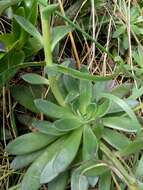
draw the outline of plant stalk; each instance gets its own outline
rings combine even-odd
[[[43,39],[44,50],[46,66],[48,65],[52,65],[53,63],[52,56],[51,43],[50,26],[50,15],[48,19],[47,19],[44,17],[42,12],[44,7],[41,4],[40,6],[41,23],[42,27]],[[65,106],[65,102],[61,93],[58,87],[57,80],[56,82],[56,77],[50,76],[49,79],[49,83],[51,90],[57,101],[61,106]]]

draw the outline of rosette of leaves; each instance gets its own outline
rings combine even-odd
[[[67,63],[60,65],[53,64],[52,55],[52,46],[50,36],[50,29],[48,21],[53,11],[58,5],[53,5],[47,6],[47,1],[40,1],[40,7],[42,26],[42,39],[44,46],[45,60],[46,64],[45,71],[46,76],[42,76],[35,74],[27,74],[23,76],[24,80],[34,85],[44,85],[49,87],[55,99],[37,99],[38,93],[34,96],[24,88],[15,95],[13,91],[15,99],[32,111],[44,114],[44,120],[40,120],[33,118],[32,125],[36,132],[32,132],[18,137],[13,141],[9,143],[6,149],[8,153],[16,156],[11,165],[15,171],[24,167],[28,168],[21,183],[16,188],[22,190],[38,190],[42,184],[48,184],[48,190],[62,190],[67,189],[70,182],[72,190],[90,189],[98,185],[100,190],[105,189],[110,190],[121,185],[123,190],[127,187],[131,190],[137,190],[142,184],[141,173],[137,171],[138,177],[127,165],[126,158],[124,162],[123,158],[140,151],[143,147],[142,139],[140,133],[141,127],[132,109],[138,103],[131,98],[125,98],[129,93],[131,86],[127,85],[112,89],[109,87],[108,82],[103,82],[112,78],[110,77],[103,77],[89,74],[86,67],[82,67],[80,71],[70,68]],[[36,34],[38,39],[41,39],[41,35],[22,17],[16,16],[18,22],[22,28],[32,35]],[[136,137],[132,140],[129,138],[132,133]],[[24,89],[26,93],[20,93]],[[36,92],[37,89],[31,88]]]
[[[115,88],[111,88],[111,81],[98,81],[94,84],[91,80],[83,79],[78,79],[86,76],[90,77],[85,66],[79,71],[77,71],[64,65],[49,66],[46,70],[48,74],[56,76],[56,80],[60,82],[65,105],[61,106],[56,101],[52,101],[45,99],[35,99],[34,103],[39,113],[43,113],[46,119],[44,120],[33,119],[32,125],[37,131],[26,134],[16,138],[16,139],[9,143],[6,149],[9,153],[9,154],[16,155],[10,166],[15,170],[17,170],[27,166],[28,168],[18,189],[26,190],[29,189],[34,190],[38,190],[42,184],[48,184],[48,189],[52,190],[56,189],[61,190],[65,189],[70,182],[72,190],[90,189],[98,184],[100,190],[105,189],[109,190],[115,188],[113,183],[112,176],[116,177],[118,183],[124,186],[124,187],[129,186],[130,189],[136,188],[137,182],[138,182],[135,176],[118,158],[132,154],[141,149],[142,145],[142,140],[137,138],[132,142],[128,135],[135,134],[140,131],[140,125],[131,107],[135,107],[137,102],[127,98],[123,101],[122,97],[129,93],[131,86],[130,84],[119,86]],[[45,78],[35,74],[25,74],[22,78],[32,84],[48,84],[48,80]],[[62,72],[68,71],[68,74],[58,74]],[[138,144],[138,148],[135,147],[136,143]]]

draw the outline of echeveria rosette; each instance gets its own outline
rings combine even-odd
[[[70,175],[72,175],[71,180],[71,186],[72,190],[79,190],[84,187],[85,190],[96,185],[98,181],[101,184],[100,180],[104,181],[105,180],[111,181],[111,171],[115,172],[113,168],[114,164],[114,160],[108,158],[107,162],[107,156],[104,151],[104,145],[110,150],[117,152],[118,154],[132,143],[127,134],[132,133],[136,133],[140,130],[140,126],[133,111],[127,102],[114,95],[116,93],[116,89],[112,90],[108,93],[109,90],[104,88],[99,89],[97,98],[95,97],[96,83],[94,85],[91,81],[85,80],[78,80],[67,75],[58,75],[57,78],[60,77],[60,81],[62,81],[62,88],[64,88],[65,102],[65,106],[63,107],[51,101],[40,99],[35,99],[35,105],[39,112],[43,113],[48,120],[39,120],[35,119],[32,126],[39,131],[18,137],[13,141],[8,144],[7,149],[8,153],[16,155],[16,156],[11,165],[13,169],[20,169],[29,165],[29,167],[21,183],[21,189],[25,190],[29,189],[34,190],[38,190],[42,184],[48,183],[51,190],[59,186],[59,190],[65,190]],[[125,172],[117,171],[128,181],[128,176]],[[86,68],[84,67],[81,72],[87,72]],[[127,88],[123,93],[128,92],[131,88]],[[108,173],[108,180],[104,175]],[[106,83],[100,82],[101,86]],[[78,179],[80,175],[82,179]],[[115,107],[118,108],[115,112]]]

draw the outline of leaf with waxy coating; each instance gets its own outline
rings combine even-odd
[[[66,66],[61,65],[53,64],[55,65],[50,66],[52,65],[48,66],[47,64],[47,70],[46,72],[48,73],[47,71],[51,71],[50,70],[55,72],[59,72],[66,75],[72,76],[73,78],[85,80],[94,81],[103,81],[112,79],[112,76],[103,77],[101,76],[91,75],[87,73],[84,73],[80,71],[78,71],[74,69],[65,67]]]
[[[109,171],[105,173],[100,176],[99,185],[99,190],[110,190],[111,188],[111,179],[112,175],[111,177],[111,172]]]
[[[90,104],[92,96],[92,82],[90,81],[84,80],[80,80],[79,87],[79,109],[82,114],[85,114],[87,106]],[[82,73],[88,74],[88,72],[86,68],[82,68]]]
[[[50,121],[35,120],[32,124],[33,127],[39,130],[39,132],[49,135],[56,136],[61,136],[65,133],[60,131],[55,127],[54,123],[48,122]]]
[[[103,139],[112,146],[118,150],[122,149],[129,145],[131,142],[125,135],[114,130],[108,129],[109,128],[104,128],[104,130],[102,136]]]
[[[60,148],[59,146],[59,150],[55,155],[47,164],[42,172],[40,180],[41,183],[47,183],[54,179],[55,178],[67,168],[71,163],[75,157],[79,147],[82,133],[82,130],[80,129],[73,131],[67,138],[64,142]]]
[[[48,190],[65,190],[66,186],[68,183],[68,178],[69,176],[67,171],[65,171],[65,172],[61,174],[56,178],[50,182],[48,184]]]
[[[38,132],[34,132],[36,133],[29,133],[16,138],[16,139],[9,143],[6,148],[6,151],[11,154],[16,155],[26,154],[32,152],[33,152],[42,148],[45,147],[56,139],[55,137],[46,135]]]
[[[11,168],[15,170],[17,170],[27,166],[33,162],[35,160],[43,153],[45,149],[43,151],[43,149],[41,150],[27,154],[23,155],[16,156],[12,162],[11,164]]]
[[[49,101],[44,100],[40,99],[37,99],[34,101],[36,106],[38,110],[47,116],[55,118],[67,118],[65,117],[69,118],[73,117],[73,113],[67,108],[59,106]]]
[[[115,129],[127,132],[132,132],[130,133],[134,132],[137,132],[137,129],[139,128],[137,128],[135,123],[132,123],[132,120],[128,117],[106,117],[102,119],[104,126],[114,129]]]
[[[98,142],[96,137],[90,127],[91,126],[86,126],[84,127],[83,136],[83,151],[82,149],[83,160],[88,160],[96,157],[97,152],[98,148]]]
[[[66,119],[62,118],[64,119],[56,120],[54,123],[54,124],[57,130],[61,131],[62,132],[66,132],[77,129],[78,128],[83,125],[78,119],[64,118]]]
[[[136,116],[135,114],[128,104],[123,100],[119,98],[118,97],[108,93],[101,93],[101,96],[106,98],[110,100],[111,101],[112,101],[121,107],[130,118],[131,120],[131,122],[134,126],[136,131],[140,131],[141,129],[141,127],[139,121],[138,121]]]
[[[29,73],[24,75],[23,74],[22,79],[31,84],[43,85],[41,84],[45,85],[43,84],[48,85],[49,83],[49,81],[45,78],[37,74],[31,73]]]
[[[82,167],[77,168],[72,174],[71,181],[71,190],[88,190],[89,185],[87,177],[83,175],[81,175],[82,171]]]
[[[38,190],[40,187],[41,186],[40,181],[40,177],[42,172],[48,161],[52,159],[52,158],[56,153],[59,149],[60,144],[64,141],[65,137],[62,137],[56,141],[47,148],[45,150],[43,154],[39,157],[33,163],[29,168],[24,176],[23,180],[22,181],[22,190]]]
[[[123,149],[120,150],[116,153],[119,154],[121,156],[127,156],[138,152],[142,150],[143,150],[143,140],[137,140],[135,141],[134,141],[127,146]]]
[[[18,23],[24,30],[37,39],[38,39],[41,44],[43,44],[43,39],[41,35],[34,25],[28,21],[28,20],[21,16],[15,15],[14,16],[14,17]]]
[[[42,87],[40,86],[31,85],[27,86],[23,85],[16,85],[11,88],[11,92],[14,99],[23,106],[33,112],[39,113],[37,112],[39,112],[34,103],[34,99],[36,98],[40,98],[42,94],[42,91],[44,91]]]

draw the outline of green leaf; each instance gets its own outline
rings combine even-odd
[[[142,150],[143,148],[143,140],[138,140],[134,141],[127,146],[123,149],[117,152],[117,154],[119,154],[121,156],[128,156],[128,155],[136,153]]]
[[[104,163],[96,163],[98,164],[94,164],[89,167],[85,168],[82,173],[83,175],[91,177],[99,176],[103,174],[109,170],[108,167],[108,165]]]
[[[72,90],[68,93],[68,94],[65,99],[65,103],[69,103],[76,99],[79,95],[79,92]]]
[[[23,51],[19,50],[18,53],[15,48],[17,47],[17,45],[16,43],[9,52],[5,54],[5,56],[0,59],[0,66],[1,64],[0,71],[0,86],[4,85],[9,82],[10,79],[16,74],[17,70],[17,68],[15,68],[12,70],[10,70],[12,67],[20,65],[24,60],[25,56]]]
[[[53,65],[47,66],[47,74],[49,70],[62,73],[63,74],[71,76],[75,78],[80,79],[92,81],[102,81],[109,80],[113,78],[113,76],[105,77],[93,75],[89,75],[91,74],[81,72],[74,69],[68,68],[62,65],[59,65],[55,64]]]
[[[104,103],[102,103],[97,106],[97,110],[94,115],[96,116],[94,117],[102,117],[107,114],[109,110],[111,105],[111,101],[107,99],[106,99],[102,102]]]
[[[58,148],[60,149],[59,150],[52,159],[48,162],[43,171],[41,175],[40,182],[43,183],[47,183],[54,179],[56,177],[66,169],[71,163],[75,157],[79,147],[82,133],[82,132],[81,128],[80,130],[76,130],[70,134],[64,142],[62,146]]]
[[[72,77],[67,75],[63,75],[62,78],[63,76],[63,82],[67,91],[70,93],[72,91],[77,91],[78,93],[79,89],[79,80],[76,79]],[[66,60],[68,61],[63,62],[63,66],[64,65],[71,68],[75,69],[75,62],[71,59]]]
[[[65,190],[66,188],[66,186],[68,182],[68,176],[69,178],[68,172],[65,171],[65,172],[61,174],[56,178],[50,182],[48,184],[48,190]]]
[[[40,99],[38,99],[34,101],[36,106],[38,110],[47,116],[55,118],[67,118],[65,117],[69,118],[73,117],[73,114],[68,108],[59,106],[49,101],[44,100]]]
[[[42,11],[43,17],[46,21],[47,20],[49,19],[49,15],[50,17],[52,13],[53,14],[57,9],[59,5],[57,4],[49,4],[51,5],[47,5],[46,7],[43,7]]]
[[[52,31],[52,44],[51,46],[52,52],[60,40],[64,38],[71,30],[72,32],[72,27],[68,26],[57,26],[53,28]]]
[[[119,116],[121,117],[107,117],[103,118],[103,122],[104,126],[114,129],[115,129],[127,132],[132,132],[130,133],[134,132],[137,132],[138,129],[135,123],[132,123],[132,120],[130,118],[126,117]]]
[[[46,7],[47,5],[47,0],[38,0],[39,4],[40,4]]]
[[[120,97],[118,98],[122,98],[129,94],[132,89],[133,85],[134,84],[128,83],[124,83],[120,85],[115,87],[115,88],[112,89],[111,93],[114,95]]]
[[[60,145],[63,141],[66,138],[64,137],[62,138],[61,138],[56,141],[47,148],[46,149],[44,153],[37,159],[33,163],[29,168],[24,176],[23,180],[22,181],[22,190],[38,190],[40,187],[41,186],[40,181],[40,177],[43,170],[48,161],[52,159],[52,158],[56,153],[58,150]]]
[[[4,10],[11,6],[16,4],[20,2],[22,0],[1,0],[0,3],[0,16],[2,14]]]
[[[49,81],[45,78],[37,74],[29,73],[24,75],[23,74],[22,79],[31,84],[35,84],[42,85],[43,84],[48,85],[49,83]]]
[[[138,89],[136,87],[133,91],[132,95],[128,97],[130,98],[127,99],[131,100],[132,99],[136,99],[143,95],[143,86]]]
[[[125,135],[116,131],[106,128],[105,127],[103,133],[102,137],[105,141],[115,148],[119,150],[124,148],[130,144],[131,142]]]
[[[118,28],[113,34],[113,38],[117,38],[121,35],[124,34],[125,30],[126,30],[126,26],[124,25],[123,25],[119,27]]]
[[[17,170],[27,166],[30,164],[35,160],[43,153],[45,149],[43,150],[43,149],[35,152],[29,153],[31,154],[20,155],[15,157],[11,164],[11,168],[15,170]]]
[[[88,190],[88,188],[89,186],[87,177],[83,175],[81,175],[82,171],[82,168],[80,168],[76,169],[72,174],[71,183],[71,190]]]
[[[93,86],[93,100],[96,100],[98,103],[98,101],[101,97],[100,98],[101,93],[105,93],[109,92],[108,85],[109,87],[109,84],[113,81],[96,81],[96,82]]]
[[[111,94],[106,93],[102,93],[101,96],[106,98],[109,99],[109,100],[114,102],[126,112],[126,114],[128,114],[131,119],[132,123],[133,125],[134,123],[135,130],[140,131],[141,129],[141,127],[136,117],[136,116],[133,111],[125,101],[119,98],[118,97]]]
[[[56,136],[60,136],[64,134],[64,133],[60,131],[55,127],[54,123],[52,123],[48,121],[37,120],[33,122],[32,125],[33,127],[39,130],[39,132],[50,135]]]
[[[38,14],[38,0],[24,0],[24,6],[26,18],[28,18],[29,21],[34,25],[35,25],[37,20]]]
[[[96,157],[96,156],[98,149],[98,144],[96,136],[95,136],[90,127],[91,126],[86,126],[84,127],[83,136],[83,151],[82,149],[83,160],[88,160]]]
[[[46,135],[38,132],[34,132],[36,133],[29,133],[16,138],[16,139],[9,143],[6,148],[6,151],[11,154],[15,155],[19,155],[28,153],[33,152],[42,148],[46,146],[50,143],[54,141],[55,139],[55,137]]]
[[[104,173],[104,174],[100,176],[99,185],[99,190],[110,190],[111,188],[111,172],[108,172]]]
[[[42,90],[41,86],[28,86],[22,85],[18,85],[13,87],[12,86],[11,91],[12,95],[16,101],[22,105],[26,108],[32,111],[33,112],[39,113],[37,112],[39,112],[34,103],[34,99],[36,98],[40,98],[42,95],[43,88]]]
[[[87,106],[90,104],[92,96],[92,83],[91,81],[81,80],[80,79],[79,88],[79,109],[82,114],[85,114]],[[88,73],[86,69],[86,72],[84,68],[83,73],[87,74]]]
[[[15,15],[14,16],[14,17],[20,26],[27,32],[34,37],[38,39],[41,44],[43,44],[43,39],[41,35],[33,24],[31,24],[28,20],[21,16]]]
[[[56,120],[54,123],[54,124],[57,130],[61,131],[62,132],[66,132],[77,129],[78,128],[83,125],[82,124],[78,119],[74,119],[66,118],[68,119],[64,119]]]

